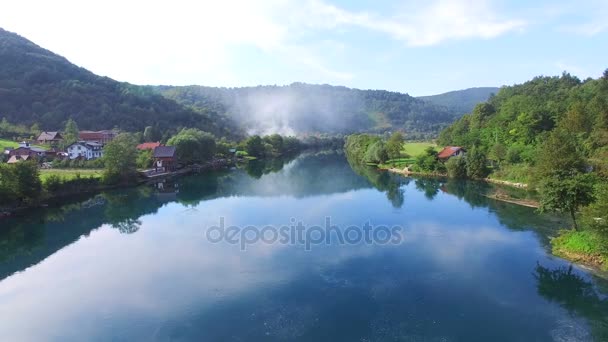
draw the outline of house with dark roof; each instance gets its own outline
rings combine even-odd
[[[63,140],[63,138],[60,132],[49,131],[49,132],[41,132],[37,139],[37,142],[41,144],[56,144]]]
[[[154,162],[153,164],[156,171],[159,172],[159,171],[166,172],[173,171],[177,165],[176,150],[174,146],[158,146],[154,148],[153,157]]]
[[[32,146],[27,142],[24,141],[19,144],[19,147],[12,149],[8,150],[8,157],[19,156],[24,156],[26,155],[30,157],[44,157],[46,154],[46,150],[36,146]]]
[[[106,144],[115,138],[117,134],[117,132],[111,130],[93,131],[85,131],[79,131],[79,140],[86,142],[95,142],[104,145]]]
[[[466,152],[463,147],[455,146],[445,146],[438,154],[438,159],[445,161],[452,157],[456,157],[463,156],[467,153]]]
[[[98,142],[93,142],[79,141],[68,146],[66,150],[68,155],[68,158],[72,160],[75,159],[83,159],[88,160],[95,159],[99,158],[103,156],[103,145]]]

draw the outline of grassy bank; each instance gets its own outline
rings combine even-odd
[[[551,241],[552,249],[552,253],[563,258],[579,263],[596,267],[606,271],[608,270],[608,238],[595,231],[587,230],[580,231],[570,230],[561,230],[558,236]]]
[[[101,178],[104,170],[98,169],[40,169],[40,178],[43,183],[46,179],[52,175],[58,176],[64,180],[70,180],[75,179],[80,177],[87,178]]]
[[[403,145],[402,152],[413,158],[414,158],[422,154],[428,147],[432,147],[436,150],[438,151],[440,150],[438,146],[434,143],[430,142],[408,142]]]
[[[0,152],[2,152],[6,149],[4,148],[15,148],[19,146],[20,145],[16,142],[9,140],[4,139],[0,139]]]

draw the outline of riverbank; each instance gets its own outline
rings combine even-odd
[[[537,200],[515,198],[504,192],[497,191],[492,194],[484,194],[484,196],[494,200],[500,201],[533,208],[538,208],[540,204]],[[411,171],[407,168],[402,169],[394,168],[379,168],[379,170],[386,171],[406,176],[429,177],[438,177],[447,178],[448,174],[439,173],[419,172]],[[504,186],[507,186],[522,189],[528,189],[528,185],[523,183],[518,183],[488,178],[478,179],[483,182]]]
[[[134,187],[148,183],[153,183],[166,178],[178,177],[190,174],[229,167],[234,165],[236,161],[229,159],[218,159],[202,164],[193,165],[171,172],[166,172],[150,175],[138,173],[138,177],[132,181],[115,184],[104,184],[101,177],[83,177],[62,179],[62,182],[51,191],[45,190],[42,196],[34,203],[26,205],[7,207],[0,207],[0,219],[5,218],[22,215],[32,210],[48,207],[51,205],[57,205],[83,195],[95,195],[104,191],[122,188],[127,188]],[[57,169],[63,172],[69,172],[69,169]]]
[[[558,235],[551,240],[552,252],[553,254],[583,266],[589,267],[594,270],[599,270],[605,278],[608,271],[608,239],[595,231],[585,230],[581,231],[573,230],[561,230]]]

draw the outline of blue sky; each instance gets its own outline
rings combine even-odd
[[[66,57],[71,61],[98,74],[137,84],[198,84],[212,86],[252,86],[262,84],[288,84],[294,82],[323,83],[367,89],[385,89],[419,95],[425,95],[478,86],[496,86],[523,82],[537,75],[557,75],[566,70],[582,78],[599,76],[608,66],[608,0],[566,1],[431,0],[427,1],[265,0],[184,1],[138,0],[74,1],[6,0],[0,12],[0,27],[20,34],[40,45]]]

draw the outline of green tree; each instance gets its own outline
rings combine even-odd
[[[64,140],[63,142],[65,146],[69,145],[79,140],[79,130],[77,125],[75,121],[71,118],[66,122],[66,123],[63,136]]]
[[[364,160],[368,163],[382,163],[386,161],[388,157],[385,144],[383,141],[379,140],[369,146],[365,154]]]
[[[193,128],[189,129],[184,129],[168,140],[167,145],[176,147],[176,153],[180,161],[187,163],[196,163],[212,159],[216,151],[216,145],[215,138],[209,133]]]
[[[265,154],[265,149],[263,141],[261,137],[257,135],[254,135],[246,139],[245,144],[245,149],[248,154],[255,157],[261,157]]]
[[[507,149],[505,145],[501,143],[495,143],[490,150],[489,155],[490,159],[497,162],[499,166],[507,157]]]
[[[284,145],[284,140],[282,136],[278,134],[273,134],[263,138],[264,142],[270,144],[271,146],[272,153],[276,155],[279,155],[283,153]]]
[[[465,158],[461,157],[451,157],[445,164],[447,171],[449,177],[452,178],[463,179],[467,177],[467,164]]]
[[[595,184],[595,201],[588,206],[582,209],[582,216],[583,222],[586,226],[599,231],[604,234],[608,234],[608,182],[603,181]]]
[[[151,167],[153,162],[153,152],[150,148],[146,150],[138,151],[138,153],[136,163],[137,167],[141,169],[146,169]]]
[[[132,135],[125,133],[121,133],[104,147],[103,164],[104,162],[104,180],[109,183],[124,182],[132,181],[136,173],[136,166],[138,153],[136,147],[136,142]]]
[[[438,160],[438,153],[433,147],[429,147],[425,149],[424,153],[420,155],[416,158],[415,167],[418,171],[436,173],[444,173],[446,170],[444,164]]]
[[[156,142],[161,140],[162,136],[162,135],[159,129],[155,126],[146,126],[144,130],[143,136],[143,140],[146,142]]]
[[[40,179],[38,166],[35,161],[26,161],[13,164],[0,164],[0,196],[0,201],[9,204],[13,204],[17,203],[24,204],[30,204],[36,202],[39,198],[42,187]]]
[[[536,176],[539,180],[546,177],[552,177],[556,175],[564,176],[579,172],[584,172],[586,165],[585,158],[579,149],[576,136],[564,129],[557,129],[552,132],[539,150],[537,155],[536,170]]]
[[[594,182],[593,175],[588,174],[578,173],[579,174],[565,176],[561,175],[555,175],[544,178],[540,184],[539,190],[540,196],[540,206],[539,210],[542,212],[556,212],[569,214],[572,219],[574,230],[578,229],[576,218],[577,213],[581,207],[589,205],[595,200],[594,191]]]
[[[404,138],[402,133],[397,131],[392,134],[388,140],[386,144],[386,149],[389,159],[396,159],[401,157],[401,151],[403,147],[404,142]]]
[[[466,156],[467,176],[472,179],[481,179],[487,177],[489,172],[487,166],[487,161],[485,155],[476,147],[474,147],[468,151]]]

